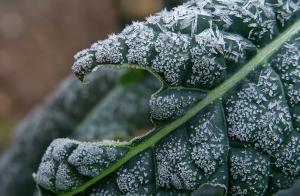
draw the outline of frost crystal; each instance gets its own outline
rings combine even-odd
[[[283,146],[275,155],[275,161],[274,165],[279,168],[287,175],[291,175],[295,177],[299,176],[300,174],[300,140],[299,133],[292,135],[288,142],[285,144]]]
[[[154,40],[156,35],[153,29],[146,26],[141,22],[136,22],[129,26],[124,29],[122,33],[126,39],[125,43],[128,47],[128,52],[126,56],[127,58],[128,63],[143,65],[149,65],[151,60],[151,55],[154,51]]]
[[[48,160],[50,161],[45,161],[40,164],[38,170],[39,171],[37,176],[36,179],[39,183],[39,185],[45,188],[45,189],[52,190],[54,189],[55,177],[55,167],[56,169],[55,162],[52,160]]]
[[[299,12],[300,8],[300,1],[288,0],[277,0],[275,5],[277,13],[277,18],[281,23],[282,26],[284,26],[287,21],[297,12]]]
[[[37,173],[37,179],[45,189],[52,190],[54,189],[59,192],[70,191],[68,190],[74,189],[81,184],[86,181],[87,177],[93,177],[97,175],[106,168],[122,157],[127,151],[127,149],[116,147],[101,146],[101,145],[94,143],[81,143],[73,140],[67,139],[55,139],[52,143],[48,148],[43,158]]]
[[[300,62],[299,64],[300,49],[299,47],[300,39],[296,37],[296,38],[287,43],[279,50],[277,54],[275,54],[270,63],[270,64],[278,74],[280,76],[285,92],[291,111],[294,122],[294,128],[300,132],[300,113],[299,109],[297,109],[300,105]]]
[[[153,161],[152,156],[153,156],[151,151],[147,151],[137,155],[137,158],[121,168],[117,173],[117,183],[120,190],[127,195],[138,194],[149,194],[153,193],[155,187],[153,186],[155,182],[154,183],[154,178],[153,171],[154,173],[152,162]]]
[[[229,158],[230,169],[229,174],[232,179],[230,183],[230,187],[229,192],[233,195],[259,195],[263,194],[266,190],[268,186],[268,179],[269,173],[270,163],[269,159],[265,156],[253,150],[249,149],[242,150],[240,149],[231,149],[230,160]]]
[[[75,141],[70,140],[58,139],[56,141],[55,139],[51,145],[52,147],[52,157],[57,161],[62,161],[67,159],[69,155],[73,150],[73,149],[77,147],[77,144],[73,142]]]
[[[220,56],[225,53],[224,52],[225,45],[223,36],[218,30],[214,32],[212,29],[208,29],[195,36],[196,46],[191,49],[192,72],[193,73],[186,82],[194,86],[199,85],[206,85],[210,86],[218,84],[220,80],[224,78],[226,74],[226,67],[224,57]]]
[[[223,122],[218,123],[219,117],[219,112],[216,108],[212,108],[214,111],[205,111],[205,114],[199,115],[197,119],[192,122],[189,127],[190,138],[189,140],[193,147],[192,148],[191,157],[197,166],[203,170],[205,175],[208,176],[212,175],[217,169],[221,165],[224,163],[224,159],[227,155],[228,144],[227,144],[224,133],[225,128]]]
[[[172,186],[177,189],[192,190],[196,187],[197,183],[203,178],[193,165],[192,161],[189,157],[189,150],[188,143],[179,137],[173,136],[169,136],[167,141],[163,141],[157,146],[156,157],[157,173],[157,177],[156,181],[159,186],[169,188]],[[177,130],[182,132],[183,130]]]
[[[74,59],[75,61],[72,67],[72,69],[81,80],[87,72],[91,72],[93,68],[93,61],[94,63],[93,57],[94,59],[93,51],[90,49],[85,49],[79,52],[75,55],[74,54]]]
[[[81,143],[83,144],[79,144],[77,148],[72,152],[68,158],[68,162],[77,169],[80,174],[87,176],[93,177],[97,175],[115,161],[119,159],[126,153],[126,149],[117,149],[114,147],[99,146],[92,143]]]
[[[160,33],[157,38],[155,42],[155,51],[158,53],[154,59],[152,63],[152,68],[159,73],[163,74],[167,82],[173,85],[179,85],[182,79],[182,73],[184,73],[186,69],[186,65],[189,58],[190,39],[187,35],[173,33],[169,32],[164,33]]]
[[[258,0],[242,1],[222,0],[217,0],[218,3],[214,4],[214,3],[210,4],[209,6],[212,11],[212,13],[216,18],[215,20],[223,24],[223,27],[231,29],[240,33],[245,37],[256,42],[256,43],[260,40],[268,40],[272,39],[275,34],[276,36],[276,30],[275,15],[272,7],[267,4],[263,1]],[[245,28],[248,31],[244,31]]]
[[[228,125],[228,133],[230,138],[243,142],[253,143],[255,147],[257,147],[269,153],[273,152],[279,148],[284,139],[284,136],[291,132],[291,117],[289,111],[288,105],[281,95],[282,94],[279,83],[275,83],[278,81],[277,75],[273,71],[268,68],[266,68],[260,72],[259,78],[257,84],[251,82],[241,85],[241,89],[237,90],[226,102],[226,109]]]
[[[179,95],[178,91],[174,90],[169,92],[164,92],[164,94],[156,95],[151,97],[150,101],[150,105],[151,113],[152,117],[157,120],[164,120],[178,117],[184,114],[187,108],[202,98],[204,93],[188,91],[181,91]]]
[[[120,64],[124,62],[123,51],[125,49],[124,40],[125,39],[121,34],[119,35],[112,34],[106,40],[100,41],[92,45],[90,48],[97,52],[95,52],[96,61],[101,64],[104,63],[118,63]]]
[[[217,29],[210,27],[199,34],[195,35],[196,46],[191,49],[192,73],[190,77],[186,82],[194,86],[199,86],[206,89],[217,85],[225,79],[230,72],[231,67],[227,67],[231,64],[235,64],[238,66],[245,61],[248,57],[250,51],[255,51],[256,47],[250,42],[240,36],[233,34],[222,32]],[[234,66],[233,69],[237,69]]]
[[[86,179],[83,177],[77,174],[76,173],[73,168],[66,163],[62,162],[63,163],[60,163],[57,169],[56,174],[55,186],[57,190],[57,191],[61,191],[63,192],[67,190],[70,190],[75,189],[83,183],[84,183]]]

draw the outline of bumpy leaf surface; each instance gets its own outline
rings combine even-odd
[[[63,81],[56,91],[50,95],[46,101],[34,111],[17,127],[12,145],[4,154],[0,156],[0,195],[18,196],[23,194],[30,195],[36,188],[35,184],[32,180],[32,173],[37,169],[44,152],[54,138],[67,137],[88,141],[108,139],[112,139],[116,136],[122,136],[133,135],[138,130],[152,127],[148,119],[149,113],[149,97],[154,90],[158,88],[157,82],[153,84],[154,77],[143,77],[128,84],[120,84],[119,80],[130,73],[108,70],[104,70],[101,72],[96,72],[89,76],[89,84],[83,84],[72,76]],[[101,123],[95,119],[103,120]]]
[[[209,191],[218,190],[220,194],[239,195],[267,195],[289,187],[300,177],[300,66],[299,62],[300,48],[300,1],[294,0],[253,0],[249,1],[235,0],[193,0],[169,11],[163,11],[149,18],[144,22],[136,22],[125,28],[119,35],[112,35],[75,55],[74,71],[81,80],[85,75],[108,63],[112,63],[116,67],[130,67],[146,69],[156,75],[163,82],[163,87],[151,97],[150,104],[152,119],[157,127],[144,136],[128,142],[110,142],[88,143],[64,139],[56,140],[48,147],[36,175],[36,181],[42,192],[71,195],[78,193],[89,195],[206,195]]]
[[[71,76],[64,80],[57,90],[50,95],[44,103],[33,111],[26,119],[24,119],[16,129],[14,137],[10,148],[0,156],[0,173],[4,175],[0,175],[0,192],[4,195],[21,195],[25,192],[29,194],[35,190],[35,185],[32,181],[32,172],[35,171],[44,152],[53,139],[61,137],[66,137],[70,135],[73,130],[97,103],[101,101],[103,95],[108,93],[116,84],[119,73],[110,71],[105,71],[98,74],[93,74],[89,78],[92,82],[88,85],[84,85],[76,81],[75,77]],[[98,85],[101,80],[103,85]]]

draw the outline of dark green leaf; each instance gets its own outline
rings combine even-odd
[[[215,0],[201,1],[193,0],[169,11],[163,11],[149,18],[144,22],[136,22],[125,28],[119,35],[112,35],[75,55],[74,72],[82,81],[88,73],[109,63],[111,67],[126,67],[145,69],[152,73],[162,81],[163,86],[158,92],[151,96],[150,105],[152,120],[157,127],[144,136],[125,143],[111,142],[99,142],[91,143],[72,141],[65,139],[55,140],[46,152],[36,176],[37,184],[53,193],[70,195],[79,193],[84,194],[143,195],[187,195],[209,191],[204,185],[226,187],[225,194],[234,195],[268,195],[289,187],[300,175],[300,66],[299,62],[300,50],[300,21],[299,17],[300,1],[282,0],[266,1]],[[77,151],[77,146],[89,146],[96,149],[95,156],[80,156]],[[112,148],[119,157],[109,162],[105,148]],[[83,172],[81,167],[95,163],[100,166],[87,168]],[[67,145],[75,145],[74,149],[60,148]],[[60,186],[66,182],[70,182],[63,189]],[[74,156],[79,157],[76,163],[72,160]]]

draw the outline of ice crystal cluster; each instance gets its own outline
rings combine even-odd
[[[238,76],[252,59],[257,59],[263,49],[273,43],[292,26],[299,23],[300,11],[300,0],[191,0],[169,11],[165,10],[147,18],[145,22],[135,22],[127,27],[119,34],[110,35],[106,40],[99,41],[75,55],[74,72],[81,80],[87,74],[102,66],[129,67],[146,69],[158,76],[163,83],[163,87],[150,98],[151,117],[156,128],[144,136],[127,143],[117,143],[109,144],[102,142],[89,144],[62,139],[54,141],[47,151],[36,174],[36,181],[41,190],[50,193],[82,193],[88,195],[187,195],[200,192],[205,195],[206,186],[218,186],[224,190],[223,194],[234,195],[268,195],[290,187],[300,175],[300,32],[296,33],[276,50],[271,56],[260,61],[257,66],[242,78]],[[232,86],[217,99],[207,100],[219,93],[213,90],[223,84]],[[190,115],[196,107],[203,107],[194,115]],[[235,82],[230,85],[227,80]]]

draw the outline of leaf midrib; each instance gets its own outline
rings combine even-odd
[[[129,149],[128,153],[122,158],[116,162],[111,166],[105,170],[99,175],[86,182],[82,185],[76,189],[70,192],[61,195],[67,196],[82,192],[87,188],[105,177],[116,170],[129,160],[138,154],[147,149],[154,146],[155,144],[174,130],[185,123],[200,111],[208,105],[219,99],[240,81],[245,78],[248,74],[258,67],[264,63],[287,41],[295,35],[300,29],[300,19],[295,22],[295,23],[282,33],[274,40],[269,44],[262,49],[258,51],[256,55],[238,71],[220,85],[214,89],[209,92],[205,98],[200,101],[187,111],[185,115],[175,120],[169,124],[163,127],[158,131],[148,138],[141,142],[137,145]]]

